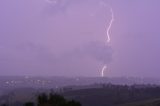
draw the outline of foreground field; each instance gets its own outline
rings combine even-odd
[[[93,87],[88,85],[87,88],[80,86],[75,86],[62,88],[57,91],[53,90],[37,89],[22,88],[13,90],[7,93],[7,94],[0,97],[0,104],[4,104],[3,103],[10,105],[8,106],[21,106],[25,103],[28,102],[32,102],[36,104],[36,99],[39,94],[44,92],[44,93],[48,94],[49,92],[56,93],[63,96],[68,100],[74,100],[79,102],[83,105],[81,106],[160,106],[160,88],[159,86],[151,85],[131,85],[133,86],[121,85],[103,84],[101,85],[103,86],[94,88],[95,86]]]

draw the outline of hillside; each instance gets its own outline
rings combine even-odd
[[[71,99],[74,99],[81,102],[83,105],[84,106],[113,106],[122,105],[122,104],[138,102],[148,100],[160,98],[160,88],[158,87],[147,87],[149,88],[143,87],[139,88],[138,86],[136,89],[136,86],[129,87],[127,86],[119,86],[109,85],[103,88],[97,88],[87,89],[68,91],[63,93],[64,96]]]
[[[147,100],[139,102],[130,103],[119,105],[117,106],[160,106],[160,98],[156,98],[158,99]]]
[[[52,92],[56,93],[57,93],[63,96],[68,100],[75,100],[81,103],[82,105],[83,106],[160,106],[160,88],[159,86],[143,85],[134,85],[130,86],[122,85],[114,85],[110,84],[104,85],[104,83],[102,87],[92,88],[83,88],[82,86],[78,86],[71,88],[70,86],[68,89],[64,88],[61,88],[61,90],[57,92],[52,90]],[[23,89],[16,89],[7,94],[0,97],[0,104],[6,103],[4,104],[9,104],[9,106],[16,106],[24,104],[24,103],[29,101],[34,102],[36,102],[37,95],[44,92],[47,93],[51,92],[50,90],[31,89],[27,88],[29,89],[21,88]]]

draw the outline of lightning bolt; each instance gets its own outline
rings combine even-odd
[[[114,15],[113,10],[110,6],[111,16],[111,18],[108,28],[106,28],[107,30],[107,43],[110,43],[111,39],[110,37],[110,33],[109,33],[112,26],[114,19]]]
[[[109,6],[111,14],[111,19],[109,23],[109,26],[108,24],[106,30],[107,28],[107,39],[105,43],[106,47],[109,43],[110,44],[111,39],[110,36],[110,30],[112,26],[114,19],[114,13],[112,7]],[[105,64],[102,68],[101,73],[101,77],[104,77],[104,72],[105,72],[107,68],[107,64]]]
[[[101,72],[101,77],[104,77],[104,71],[108,68],[106,67],[108,66],[104,65]]]

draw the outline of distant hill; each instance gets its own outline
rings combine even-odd
[[[60,88],[65,86],[76,85],[80,86],[84,85],[99,84],[105,84],[109,83],[123,85],[143,84],[153,84],[160,85],[160,79],[158,78],[146,78],[122,77],[112,77],[114,78],[105,77],[101,78],[103,77],[51,77],[31,76],[33,77],[25,76],[0,76],[0,95],[4,94],[3,93],[3,92],[11,90],[17,88],[26,88],[24,87],[31,88],[42,88],[46,89],[55,88]]]

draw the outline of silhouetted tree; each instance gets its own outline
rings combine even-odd
[[[43,93],[39,95],[37,99],[39,100],[37,100],[38,102],[38,106],[42,106],[48,103],[48,96],[44,93]]]
[[[23,105],[25,106],[35,106],[33,102],[28,102]]]
[[[62,106],[66,104],[67,101],[66,101],[64,97],[57,94],[53,94],[51,92],[49,95],[49,99],[48,100],[49,104],[52,104],[60,106],[62,105]]]
[[[81,106],[81,104],[80,103],[73,100],[72,101],[68,101],[67,105],[65,106]]]
[[[67,101],[63,96],[56,94],[51,93],[48,95],[47,95],[44,93],[43,93],[39,95],[38,98],[38,104],[37,102],[38,106],[80,106],[82,105],[78,102],[73,100],[71,101]],[[32,106],[29,104],[27,104],[27,106]]]

